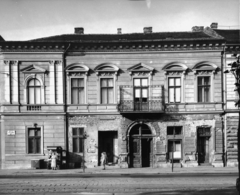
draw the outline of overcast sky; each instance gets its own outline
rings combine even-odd
[[[0,35],[6,40],[26,40],[55,35],[74,33],[74,27],[84,27],[84,34],[108,34],[117,33],[117,28],[122,28],[122,33],[126,33],[143,32],[143,27],[150,26],[153,28],[153,32],[170,31],[191,31],[192,26],[209,26],[213,22],[218,22],[219,28],[239,28],[240,14],[240,0],[0,0]]]

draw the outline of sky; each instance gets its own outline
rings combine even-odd
[[[209,26],[213,22],[217,22],[221,29],[240,29],[240,0],[0,0],[0,35],[7,41],[12,41],[19,40],[19,41],[64,34],[73,34],[75,27],[84,27],[84,34],[117,34],[117,28],[121,28],[123,33],[142,33],[144,27],[152,27],[153,32],[186,31],[191,31],[192,26]]]

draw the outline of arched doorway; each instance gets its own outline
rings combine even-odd
[[[129,141],[130,167],[151,167],[152,165],[153,160],[152,159],[152,138],[153,136],[151,131],[149,127],[145,124],[136,124],[131,130],[129,134]]]

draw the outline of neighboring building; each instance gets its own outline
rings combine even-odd
[[[236,81],[233,75],[230,73],[224,75],[224,81],[223,79],[224,85],[224,109],[225,113],[224,118],[225,123],[224,130],[226,135],[225,138],[225,149],[226,159],[227,163],[226,166],[238,166],[238,153],[237,134],[238,130],[239,112],[239,107],[235,105],[239,98],[237,91],[234,90]],[[210,26],[214,31],[226,39],[226,45],[224,48],[224,61],[223,59],[224,64],[223,71],[230,70],[231,66],[227,66],[237,59],[232,54],[236,54],[240,55],[240,29],[218,29],[217,23],[215,23],[215,26]]]
[[[145,27],[143,33],[121,34],[121,29],[118,29],[118,34],[84,34],[83,28],[75,28],[75,34],[60,35],[27,41],[0,41],[1,97],[1,165],[2,169],[19,168],[31,168],[31,159],[47,159],[47,146],[61,146],[68,155],[64,163],[66,167],[79,167],[84,154],[87,167],[99,166],[101,151],[107,152],[109,163],[118,164],[121,168],[134,167],[165,167],[170,166],[174,156],[174,162],[180,166],[189,167],[205,164],[216,166],[223,166],[224,158],[223,110],[222,81],[222,71],[224,38],[215,33],[207,34],[199,28],[193,28],[193,32],[167,32],[153,33],[151,27]],[[83,140],[85,131],[88,136]]]

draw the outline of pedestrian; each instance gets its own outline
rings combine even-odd
[[[52,170],[56,170],[57,164],[57,155],[54,153],[56,152],[54,152],[51,157],[51,166]]]
[[[48,154],[47,165],[47,169],[51,169],[51,162],[52,154],[52,150],[49,150]]]
[[[101,165],[103,166],[103,170],[107,169],[105,168],[107,161],[107,156],[106,152],[102,152],[101,155]]]

